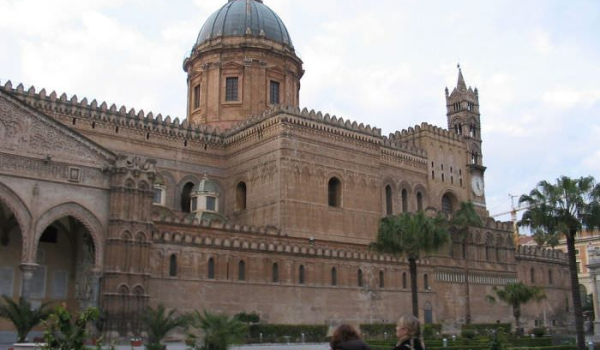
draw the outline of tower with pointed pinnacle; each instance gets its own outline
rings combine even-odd
[[[470,170],[470,183],[472,188],[471,199],[475,204],[485,205],[485,198],[483,176],[486,168],[483,166],[482,151],[481,124],[479,108],[479,98],[477,88],[467,87],[460,65],[457,65],[458,71],[458,78],[457,85],[450,94],[447,87],[445,91],[447,110],[448,129],[460,135],[462,135],[467,145],[465,160]]]

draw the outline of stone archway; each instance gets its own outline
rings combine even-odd
[[[35,262],[35,255],[37,251],[39,241],[45,229],[54,222],[66,217],[72,217],[78,220],[87,230],[93,240],[95,256],[94,257],[94,266],[97,270],[101,270],[103,265],[104,249],[103,243],[105,235],[104,234],[105,230],[99,220],[89,211],[80,205],[72,202],[56,206],[50,209],[40,216],[35,226],[33,244],[31,256]]]
[[[27,282],[23,292],[27,297],[64,302],[73,307],[85,308],[89,306],[96,305],[98,301],[100,273],[102,266],[104,231],[98,219],[86,209],[75,203],[66,203],[50,209],[40,216],[35,226],[32,255],[38,267],[33,271],[34,276]]]
[[[31,215],[29,210],[20,197],[4,184],[0,183],[0,205],[2,205],[14,216],[20,232],[22,242],[21,247],[21,254],[20,263],[34,263],[34,260],[29,260],[30,252],[30,242],[31,240],[30,235]]]

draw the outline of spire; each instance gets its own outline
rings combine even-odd
[[[458,81],[457,85],[457,89],[460,91],[466,91],[467,89],[466,84],[464,78],[462,74],[462,70],[461,69],[460,64],[457,64],[457,67],[459,71]]]

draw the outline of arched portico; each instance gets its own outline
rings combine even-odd
[[[12,216],[16,222],[16,224],[20,233],[22,243],[21,252],[21,259],[20,257],[21,264],[26,263],[34,263],[35,260],[28,260],[30,250],[28,243],[30,240],[30,235],[31,215],[29,210],[20,197],[4,184],[0,183],[0,204],[3,208],[5,219],[3,220],[10,220]],[[2,222],[3,225],[9,222]]]

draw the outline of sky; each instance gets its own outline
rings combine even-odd
[[[263,0],[284,20],[305,70],[300,95],[300,106],[381,128],[384,135],[425,122],[447,128],[444,89],[456,87],[459,62],[467,84],[479,90],[487,207],[492,215],[511,211],[511,195],[527,194],[541,180],[553,181],[561,175],[576,177],[591,175],[600,179],[600,0],[378,0]],[[187,85],[182,63],[189,53],[205,20],[227,2],[221,0],[0,0],[0,85],[8,80],[28,86],[78,96],[154,113],[185,118]],[[507,214],[496,219],[510,220]]]

